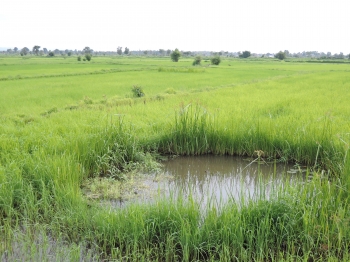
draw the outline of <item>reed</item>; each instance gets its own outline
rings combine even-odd
[[[324,121],[323,129],[317,131],[311,128],[307,131],[301,132],[297,130],[294,134],[288,134],[286,139],[285,133],[276,132],[276,122],[257,119],[242,119],[229,129],[217,120],[221,115],[211,114],[199,104],[189,104],[182,107],[176,115],[174,123],[171,127],[169,133],[164,136],[160,141],[159,148],[160,152],[167,154],[191,155],[212,153],[217,154],[244,155],[253,156],[256,150],[262,150],[264,153],[264,157],[286,162],[293,161],[307,165],[313,165],[314,170],[321,169],[328,170],[334,174],[339,174],[343,167],[344,159],[347,153],[348,149],[344,150],[342,145],[338,141],[334,141],[332,129],[333,124],[326,118]],[[310,141],[315,140],[314,144]],[[230,119],[226,122],[230,123]]]

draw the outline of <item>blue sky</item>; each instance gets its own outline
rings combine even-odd
[[[48,49],[83,49],[86,45],[95,50],[115,51],[118,46],[127,47],[131,50],[142,50],[149,49],[153,50],[164,49],[223,51],[242,51],[246,50],[259,53],[276,52],[287,49],[291,52],[310,51],[319,51],[337,53],[342,52],[346,54],[350,53],[350,38],[348,29],[350,4],[350,0],[263,0],[246,0],[242,1],[226,0],[181,0],[175,1],[153,0],[144,1],[138,0],[107,0],[91,1],[65,0],[61,1],[49,0],[18,0],[14,1],[2,0],[0,4],[0,47],[19,48],[26,46],[31,49],[35,44]]]

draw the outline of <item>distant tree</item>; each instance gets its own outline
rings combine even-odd
[[[122,54],[122,47],[118,46],[117,50],[117,54],[120,55]]]
[[[92,53],[92,49],[91,48],[87,46],[87,48],[86,46],[83,50],[84,54],[91,54]]]
[[[167,55],[170,55],[171,54],[171,50],[169,48],[166,52]]]
[[[274,57],[280,60],[284,60],[286,57],[286,56],[285,52],[279,51],[280,52],[276,53]]]
[[[149,51],[145,50],[144,49],[143,54],[147,55],[149,53],[147,52]]]
[[[284,50],[285,55],[287,58],[290,54],[288,50]]]
[[[178,61],[181,56],[181,55],[180,51],[176,48],[171,54],[171,60],[174,62],[178,62]]]
[[[193,66],[200,65],[201,64],[201,60],[202,60],[201,56],[196,56],[192,64]]]
[[[165,53],[165,50],[163,49],[159,49],[159,53],[162,57]]]
[[[251,56],[251,52],[249,51],[244,51],[243,53],[238,56],[241,58],[247,58]]]
[[[70,51],[68,51],[67,55],[70,56],[72,55],[72,52]]]
[[[221,61],[221,60],[220,56],[215,56],[210,59],[212,65],[219,65]]]
[[[18,50],[17,46],[16,48],[15,46],[13,50],[15,51],[13,52],[15,52],[19,51]]]
[[[28,54],[29,50],[27,47],[25,47],[21,49],[20,54],[21,56],[26,55]]]
[[[51,51],[49,51],[48,54],[48,56],[52,57],[55,56],[55,52]]]
[[[40,46],[36,45],[32,48],[32,52],[36,55],[40,54],[39,53]]]
[[[48,52],[47,48],[43,48],[43,51],[46,55]]]
[[[348,55],[348,59],[350,59],[350,52]]]
[[[129,54],[129,48],[125,47],[124,54],[127,55]]]

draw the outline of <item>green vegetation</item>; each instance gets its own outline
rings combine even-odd
[[[117,50],[117,54],[120,55],[122,55],[123,51],[122,53],[122,47],[118,46]]]
[[[221,60],[220,56],[215,56],[210,59],[212,65],[219,65],[221,61]]]
[[[284,52],[280,51],[279,52],[275,54],[275,58],[279,59],[280,60],[284,60],[286,58],[286,54]]]
[[[0,257],[35,261],[42,250],[33,244],[33,239],[41,239],[43,248],[51,242],[57,243],[55,251],[64,253],[73,261],[86,258],[135,261],[348,261],[350,257],[350,213],[349,204],[350,196],[349,111],[350,89],[349,64],[303,63],[283,63],[267,59],[222,59],[220,67],[192,68],[190,58],[173,63],[166,58],[124,57],[96,57],[89,63],[78,62],[75,57],[33,57],[26,59],[22,57],[0,57]],[[185,155],[220,154],[253,156],[255,150],[262,150],[267,158],[279,161],[290,161],[300,166],[308,165],[314,176],[310,182],[274,187],[269,198],[262,193],[256,200],[242,199],[240,203],[232,201],[219,208],[208,206],[205,213],[191,197],[165,198],[154,203],[135,204],[122,208],[109,209],[92,196],[99,193],[106,199],[119,200],[122,184],[138,172],[156,170],[158,155],[173,154]],[[132,86],[147,89],[147,96],[135,97],[129,92]]]
[[[40,47],[41,46],[35,45],[32,50],[32,51],[37,57],[39,55],[39,51]]]
[[[85,59],[88,61],[90,61],[92,57],[90,53],[86,53],[85,55]]]
[[[176,48],[170,55],[171,56],[171,60],[174,62],[178,62],[180,57],[181,57],[181,55],[180,51]]]
[[[21,49],[20,54],[22,56],[26,56],[28,54],[29,50],[27,47],[25,47]]]
[[[142,87],[135,85],[134,85],[132,89],[133,96],[136,97],[143,97],[145,95],[143,90]]]
[[[201,60],[202,60],[201,56],[196,56],[194,59],[193,63],[192,64],[193,66],[200,65],[201,64]]]
[[[129,48],[125,47],[124,54],[127,55],[128,55],[130,51]]]
[[[238,56],[241,58],[247,58],[251,56],[251,52],[249,51],[244,51],[243,53]]]
[[[202,73],[206,71],[203,69],[187,68],[188,67],[183,68],[175,67],[177,68],[163,67],[159,67],[158,70],[158,72],[167,72],[184,73]]]

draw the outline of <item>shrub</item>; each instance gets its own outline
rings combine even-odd
[[[215,56],[211,58],[211,64],[214,65],[219,65],[221,61],[221,60],[220,56]]]
[[[52,57],[56,55],[55,54],[53,51],[50,51],[48,54],[48,56]]]
[[[85,53],[85,57],[87,61],[90,61],[92,57],[91,54],[87,53],[86,55]]]
[[[77,61],[81,61],[81,56],[78,56],[77,59]]]
[[[193,66],[198,65],[202,64],[201,63],[201,59],[202,60],[201,56],[196,56],[192,64]]]
[[[141,97],[145,96],[145,95],[141,86],[134,85],[132,89],[133,96],[136,97]]]

